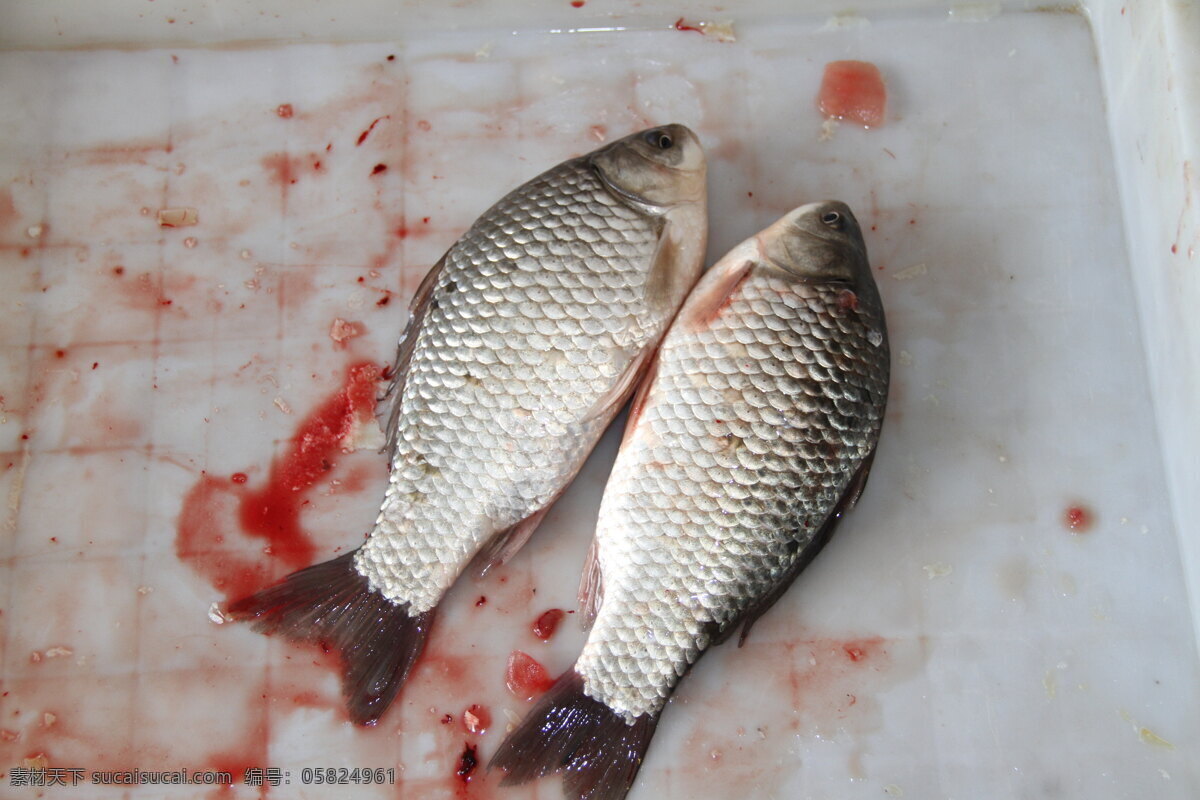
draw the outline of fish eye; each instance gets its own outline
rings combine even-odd
[[[842,216],[839,212],[830,210],[824,213],[821,217],[821,222],[826,225],[835,229],[840,230],[844,227],[844,222]]]
[[[644,138],[649,144],[662,150],[669,150],[674,144],[672,137],[664,131],[660,130],[655,130],[647,133]]]

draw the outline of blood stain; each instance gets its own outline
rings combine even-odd
[[[575,8],[582,8],[585,4],[585,0],[571,0],[571,6]]]
[[[245,484],[248,480],[248,476],[244,473],[238,472],[231,475],[231,481],[236,484]]]
[[[475,607],[480,607],[486,604],[487,600],[486,596],[481,595],[475,603]]]
[[[1067,529],[1073,533],[1080,534],[1084,533],[1091,529],[1094,521],[1094,514],[1086,507],[1079,505],[1072,505],[1065,510],[1063,514],[1063,522]]]
[[[867,658],[867,651],[862,647],[860,643],[846,643],[842,648],[848,658],[853,662],[859,662]]]
[[[285,103],[278,106],[275,113],[281,118],[288,119],[292,118],[294,114],[293,106],[289,103]]]
[[[531,700],[548,690],[554,682],[543,665],[535,659],[522,651],[514,650],[510,655],[506,669],[506,685],[508,689],[514,696],[527,701]]]
[[[387,165],[382,163],[377,163],[373,169],[371,174],[376,175],[381,173],[387,170]]]
[[[834,61],[826,65],[818,95],[817,106],[826,117],[855,122],[867,127],[877,127],[884,122],[887,98],[886,87],[878,67],[868,62],[858,61]]]
[[[300,524],[300,515],[315,484],[332,470],[343,441],[361,424],[371,423],[380,368],[368,362],[350,366],[344,387],[313,411],[299,426],[286,452],[272,462],[265,485],[255,489],[244,488],[245,473],[231,475],[234,486],[205,474],[186,495],[179,517],[176,541],[176,555],[230,598],[241,597],[262,587],[267,576],[268,564],[257,559],[221,549],[228,523],[236,519],[245,534],[268,541],[264,550],[293,570],[313,562],[315,546]]]
[[[263,167],[271,176],[273,182],[284,188],[297,182],[297,163],[285,153],[276,153],[263,158],[261,162]]]
[[[466,744],[460,758],[456,774],[461,781],[465,783],[469,782],[473,773],[476,768],[478,763],[476,747],[470,744]]]
[[[386,118],[386,116],[374,119],[366,129],[362,131],[356,142],[356,146],[361,146],[365,141],[376,126],[381,120]]]
[[[532,630],[535,636],[544,641],[548,641],[552,638],[565,614],[562,609],[552,608],[541,614],[535,621],[532,627]]]
[[[703,34],[703,29],[699,27],[688,24],[682,16],[674,24],[674,29],[681,31],[688,31],[697,32]]]

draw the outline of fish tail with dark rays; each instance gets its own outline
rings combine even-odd
[[[630,725],[620,713],[585,694],[583,678],[572,669],[563,674],[537,702],[522,721],[506,738],[489,763],[488,769],[502,769],[506,774],[500,785],[520,784],[553,773],[562,773],[564,796],[581,800],[619,800],[627,794],[640,768],[658,721],[658,713],[639,716]]]
[[[294,641],[313,643],[338,654],[342,662],[342,687],[351,720],[360,725],[373,725],[392,702],[425,645],[434,611],[410,615],[406,606],[397,604],[370,588],[367,579],[355,569],[353,552],[293,573],[277,584],[231,604],[225,612],[236,621],[251,621],[253,629],[266,634],[277,634]]]

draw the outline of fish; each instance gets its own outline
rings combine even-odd
[[[863,491],[874,458],[887,404],[890,364],[886,319],[859,225],[846,204],[832,201],[802,205],[732,250],[705,274],[678,313],[632,403],[628,424],[604,493],[580,588],[580,603],[592,627],[577,661],[541,697],[495,752],[488,769],[503,771],[502,785],[518,784],[560,772],[566,798],[620,800],[633,785],[664,707],[680,680],[709,648],[724,641],[741,625],[740,647],[754,622],[775,603],[822,548]]]
[[[600,437],[636,387],[666,329],[699,276],[704,261],[707,237],[706,157],[698,137],[684,125],[668,124],[641,131],[559,164],[510,192],[480,216],[429,272],[414,294],[385,397],[389,480],[377,518],[361,547],[289,575],[277,584],[229,605],[224,613],[259,630],[336,651],[341,661],[342,691],[351,721],[374,725],[393,700],[423,650],[441,597],[465,570],[481,575],[517,553],[573,478]]]

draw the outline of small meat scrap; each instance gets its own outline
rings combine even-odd
[[[818,97],[818,106],[822,114],[828,118],[854,122],[869,128],[882,125],[885,118],[887,99],[887,90],[881,73],[877,66],[868,62],[847,60],[831,62],[826,65]]]
[[[346,341],[362,334],[363,332],[359,324],[355,322],[349,322],[340,318],[335,318],[332,323],[329,333],[329,337],[339,346],[343,346]]]
[[[172,208],[160,209],[157,214],[158,223],[162,227],[186,227],[198,224],[198,212],[196,208],[190,207],[181,207],[179,208]]]

